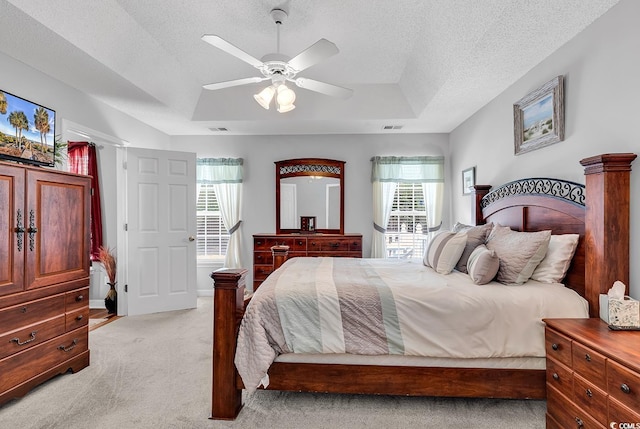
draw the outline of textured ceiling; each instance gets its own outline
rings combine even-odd
[[[189,0],[0,0],[0,48],[3,52],[170,135],[220,134],[209,129],[225,127],[228,134],[382,133],[385,125],[403,126],[394,132],[449,132],[617,3],[618,0],[329,0],[237,0],[231,1]],[[295,87],[297,109],[285,114],[263,109],[251,97],[268,83],[254,84],[215,91],[202,90],[204,84],[260,75],[253,67],[200,40],[202,34],[216,34],[257,58],[276,51],[277,30],[268,12],[278,6],[290,14],[280,30],[280,52],[294,57],[322,37],[336,43],[340,53],[302,72],[302,76],[354,89],[354,95],[345,101]]]

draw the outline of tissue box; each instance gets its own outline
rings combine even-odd
[[[640,302],[625,295],[624,299],[608,299],[608,308],[609,324],[616,326],[640,326]]]

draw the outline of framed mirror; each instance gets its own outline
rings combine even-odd
[[[276,234],[295,233],[327,233],[344,234],[344,161],[315,158],[301,158],[274,162],[276,166]]]

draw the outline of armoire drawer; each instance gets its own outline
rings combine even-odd
[[[4,391],[13,387],[67,360],[80,354],[88,349],[88,328],[84,327],[77,330],[67,333],[21,352],[10,356],[0,361],[0,374],[4,374],[0,379],[0,391]]]
[[[65,294],[58,294],[52,296],[16,305],[0,310],[0,336],[5,334],[59,315],[64,314],[65,308]]]
[[[0,360],[10,355],[30,348],[62,334],[65,332],[65,315],[61,314],[57,317],[10,332],[0,336]]]
[[[84,306],[86,307],[80,309],[69,312],[66,313],[66,321],[65,323],[67,332],[75,329],[79,328],[88,324],[89,316],[90,311],[88,306]]]
[[[70,291],[65,293],[65,311],[67,312],[79,309],[84,307],[88,307],[89,297],[89,287]]]

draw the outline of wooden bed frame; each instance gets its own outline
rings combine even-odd
[[[496,222],[521,231],[551,229],[554,234],[580,233],[578,248],[564,283],[589,301],[591,317],[598,317],[598,295],[606,292],[616,279],[628,284],[630,179],[631,164],[637,155],[627,153],[600,155],[579,161],[585,167],[586,185],[551,179],[528,179],[509,183],[489,193],[490,186],[475,186],[472,214],[474,223]],[[383,366],[295,363],[274,362],[269,371],[269,390],[424,396],[515,398],[546,398],[545,370]],[[214,329],[211,419],[235,419],[242,407],[242,381],[235,368],[234,361],[238,329],[245,307],[245,269],[214,271]]]

